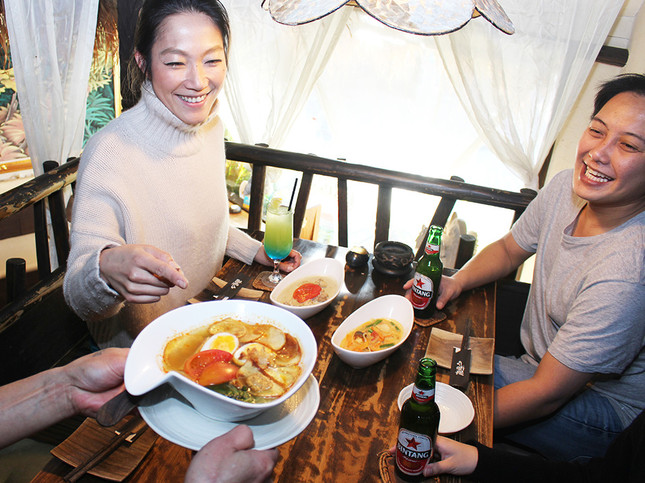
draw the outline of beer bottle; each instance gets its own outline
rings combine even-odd
[[[441,280],[443,265],[440,259],[440,250],[442,231],[442,227],[433,225],[430,229],[424,255],[418,261],[414,277],[414,281],[411,292],[411,302],[413,306],[415,317],[421,319],[428,319],[434,314],[436,306],[436,301]]]
[[[426,464],[433,456],[440,419],[440,412],[435,400],[436,361],[430,358],[423,358],[419,361],[418,370],[411,397],[403,404],[400,415],[400,426],[396,448],[396,472],[403,480],[412,481],[424,479],[422,473]]]

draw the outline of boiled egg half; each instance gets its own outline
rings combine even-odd
[[[232,354],[236,351],[239,346],[239,342],[238,338],[234,335],[230,333],[225,332],[221,332],[213,335],[206,340],[201,349],[201,351],[216,349],[221,350],[228,352]]]

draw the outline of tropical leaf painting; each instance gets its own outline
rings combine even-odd
[[[90,74],[88,89],[89,89],[86,105],[86,114],[84,136],[84,145],[91,136],[115,117],[115,107],[113,76],[113,55],[107,55],[101,56],[95,56]]]

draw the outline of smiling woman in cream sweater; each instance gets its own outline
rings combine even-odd
[[[73,210],[70,254],[64,286],[65,297],[71,308],[88,323],[91,334],[100,347],[129,346],[140,330],[159,315],[179,306],[203,289],[220,268],[225,254],[249,264],[255,260],[266,265],[272,265],[260,243],[229,225],[225,174],[224,130],[217,112],[217,97],[223,85],[226,72],[229,29],[226,13],[217,2],[201,2],[199,9],[179,7],[172,13],[152,8],[140,14],[135,41],[135,92],[140,91],[140,100],[135,106],[110,123],[89,141],[81,157]],[[300,264],[300,254],[292,250],[289,259],[281,264],[281,270],[290,272]]]

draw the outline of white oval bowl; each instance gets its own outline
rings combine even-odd
[[[144,394],[165,383],[169,384],[190,402],[197,411],[210,418],[222,421],[239,421],[251,418],[270,408],[280,404],[289,398],[305,383],[313,368],[317,357],[317,343],[309,327],[297,316],[280,308],[261,302],[238,300],[204,302],[180,307],[160,316],[143,329],[133,343],[126,362],[124,378],[126,390],[131,394],[136,396]],[[173,371],[166,373],[163,369],[162,358],[165,345],[171,339],[190,330],[207,325],[225,316],[231,316],[250,324],[269,323],[292,335],[298,340],[303,354],[300,363],[302,374],[293,386],[281,397],[266,403],[250,403],[236,400],[210,390]]]
[[[337,328],[331,339],[333,348],[337,355],[346,363],[355,368],[363,368],[384,359],[390,355],[402,345],[408,337],[414,324],[414,314],[412,305],[408,299],[399,295],[386,295],[377,298],[362,306],[347,317],[343,323]],[[400,341],[394,346],[376,352],[357,352],[341,348],[340,344],[346,335],[367,321],[378,317],[393,319],[400,323],[404,332]]]
[[[271,302],[275,305],[291,312],[301,318],[305,319],[314,315],[330,305],[340,292],[344,278],[344,265],[340,261],[330,258],[320,258],[306,263],[284,277],[272,291],[270,297]],[[322,276],[329,277],[335,280],[338,287],[336,291],[328,300],[312,305],[300,307],[292,306],[278,302],[277,300],[285,290],[300,279],[304,279],[313,276]]]
[[[436,381],[436,386],[435,399],[440,411],[440,421],[438,431],[441,434],[451,434],[460,431],[468,426],[473,421],[475,413],[472,403],[468,396],[461,391],[447,384]],[[411,397],[414,382],[401,390],[396,403],[400,411],[405,401]]]

